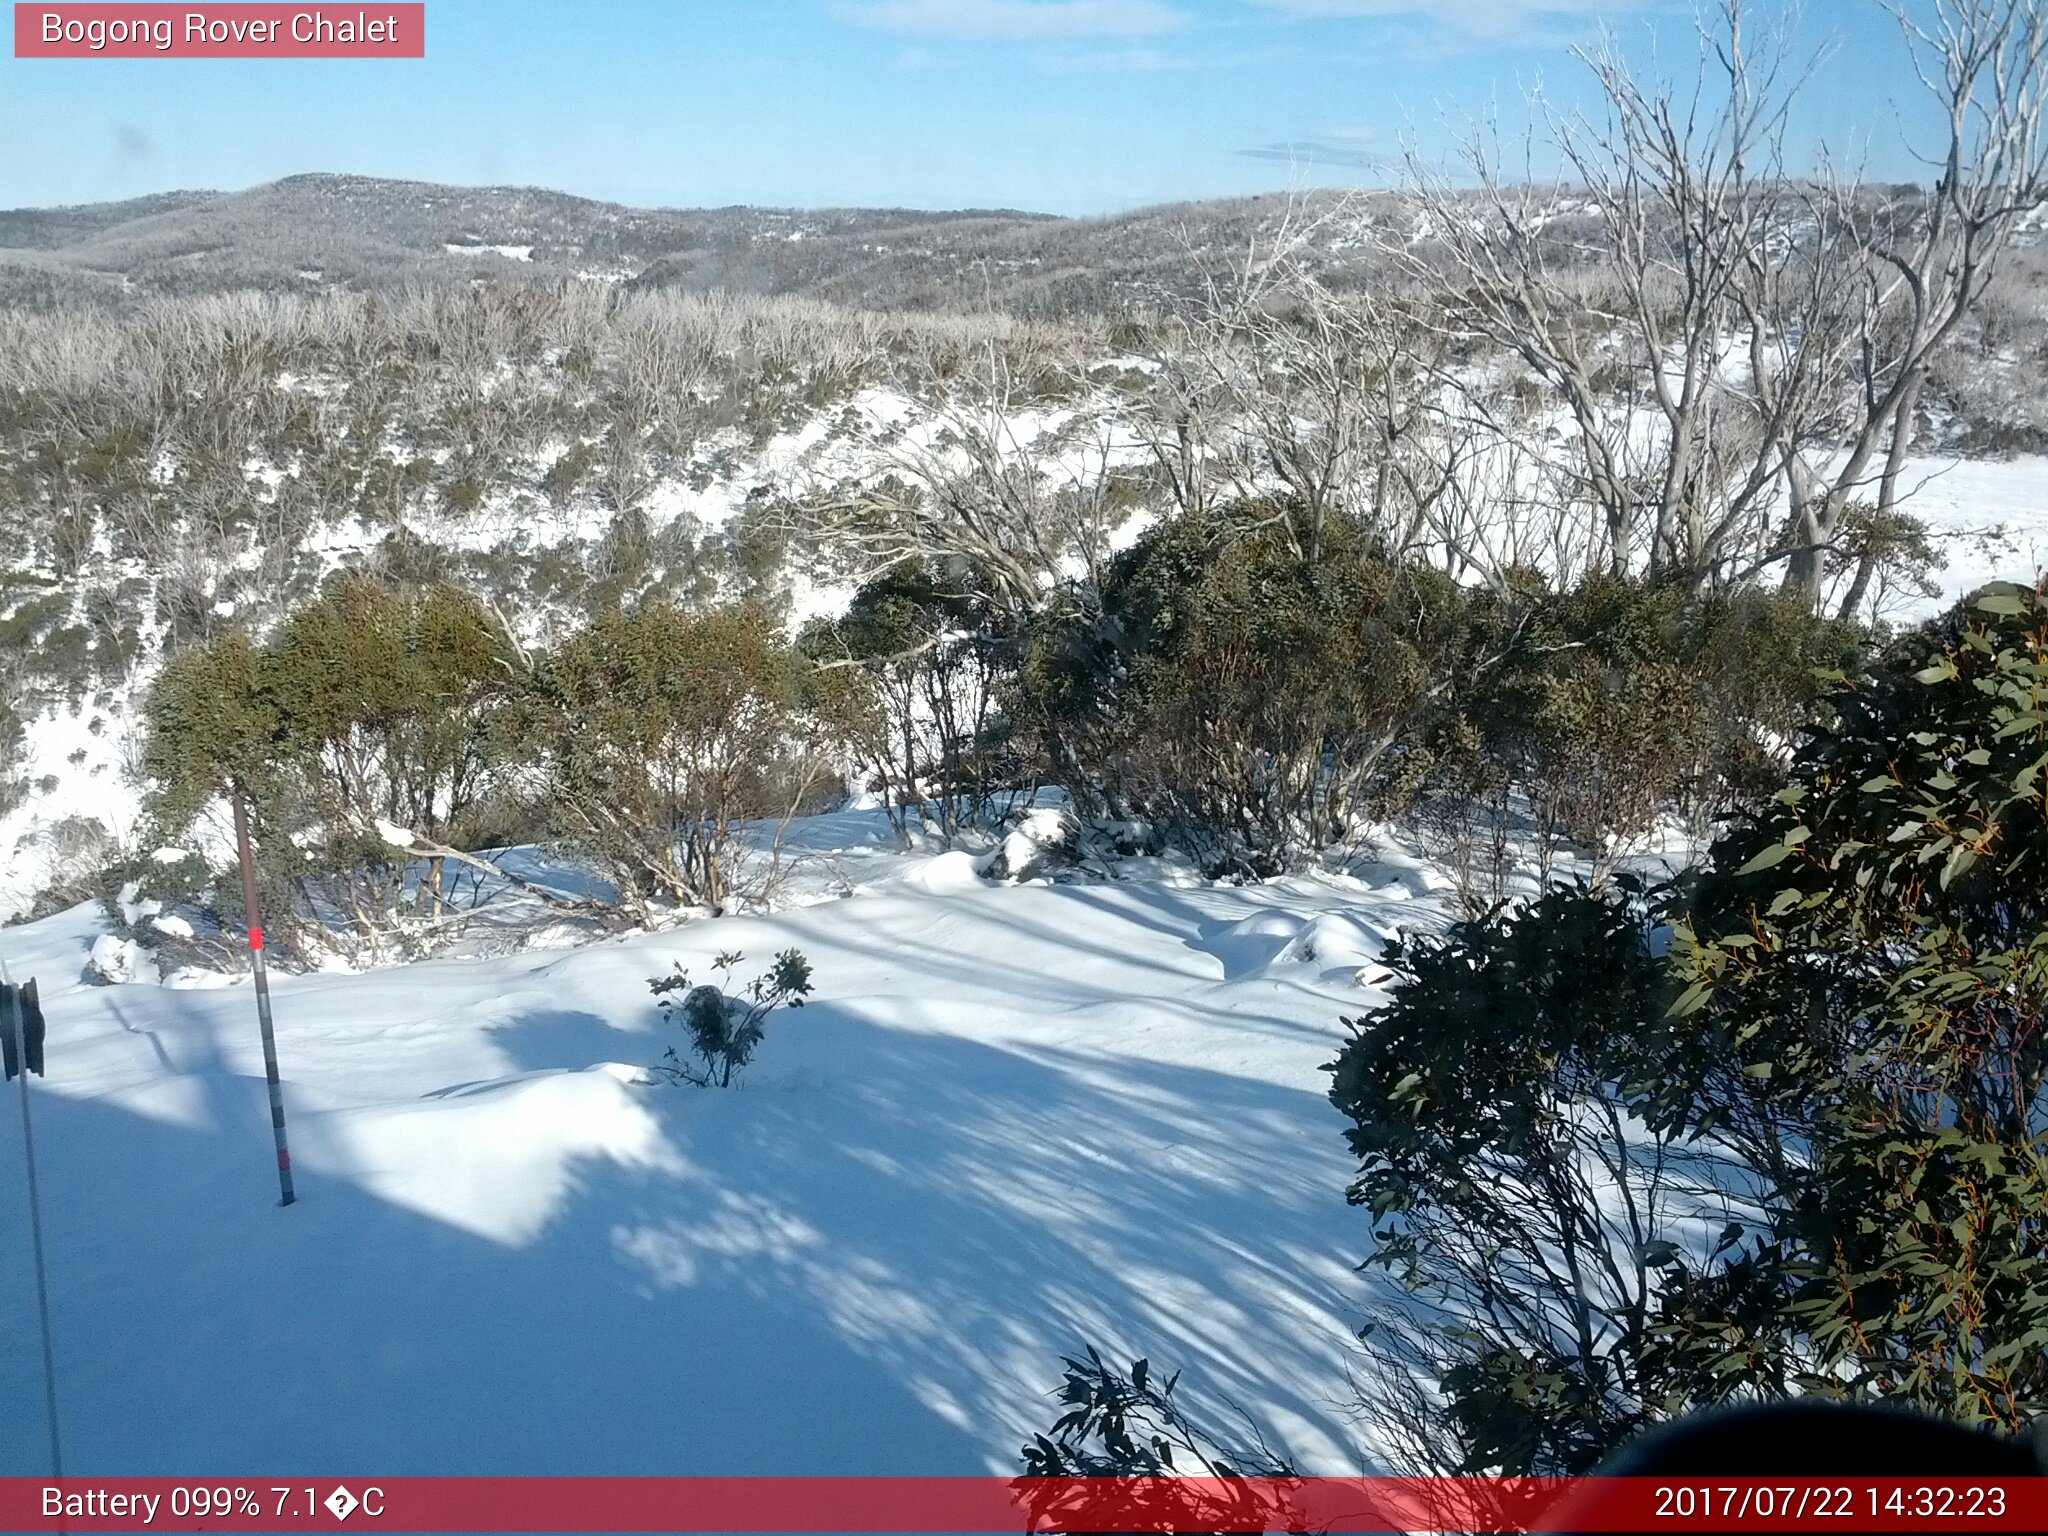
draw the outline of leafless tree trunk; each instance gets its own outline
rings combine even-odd
[[[968,570],[1005,615],[1022,618],[1064,581],[1097,586],[1114,530],[1122,519],[1114,492],[1114,454],[1108,418],[1089,407],[1048,413],[1017,386],[1001,348],[986,347],[981,376],[958,387],[953,398],[891,442],[877,444],[881,471],[854,484],[818,484],[815,472],[800,472],[791,532],[827,542],[867,580],[905,563],[924,562]]]
[[[2025,0],[1936,0],[1897,13],[1920,77],[1949,130],[1933,190],[1883,196],[1827,165],[1798,177],[1787,162],[1787,117],[1805,80],[1783,31],[1757,38],[1742,0],[1723,0],[1713,26],[1701,26],[1701,69],[1688,88],[1638,78],[1611,48],[1582,54],[1606,108],[1601,118],[1541,116],[1540,137],[1567,166],[1567,186],[1510,179],[1498,141],[1474,136],[1465,152],[1476,195],[1411,158],[1414,200],[1428,239],[1391,248],[1409,275],[1448,294],[1447,333],[1518,360],[1566,425],[1564,498],[1587,516],[1604,568],[1706,585],[1746,581],[1781,565],[1785,584],[1815,600],[1850,505],[1872,499],[1881,517],[1895,512],[1919,397],[1932,361],[1978,305],[2020,219],[2048,199],[2043,12]]]

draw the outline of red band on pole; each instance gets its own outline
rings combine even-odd
[[[264,950],[264,935],[261,926],[254,926],[249,929],[248,943],[252,952]]]

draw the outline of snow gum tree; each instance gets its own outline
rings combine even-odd
[[[931,564],[895,567],[858,590],[844,615],[809,626],[798,646],[819,668],[813,691],[828,707],[859,768],[885,799],[885,811],[899,837],[907,840],[911,816],[949,838],[964,826],[986,822],[1003,801],[1004,770],[1017,768],[997,751],[995,739],[1003,723],[1001,696],[1014,671],[1017,628],[964,569],[948,572]]]
[[[2032,0],[1906,0],[1894,10],[1933,135],[1927,185],[1868,187],[1833,161],[1795,166],[1787,140],[1812,70],[1793,55],[1788,28],[1759,24],[1760,7],[1724,0],[1701,25],[1698,73],[1688,82],[1643,77],[1611,44],[1580,55],[1596,89],[1592,111],[1561,116],[1536,103],[1536,126],[1519,147],[1475,134],[1462,157],[1476,195],[1417,158],[1409,167],[1425,242],[1392,248],[1390,258],[1447,298],[1442,327],[1452,341],[1482,341],[1519,363],[1564,436],[1542,496],[1583,519],[1595,566],[1707,586],[1741,585],[1768,575],[1816,605],[1837,574],[1844,614],[1865,600],[1882,562],[1912,561],[1898,518],[1924,389],[1942,351],[1976,318],[2028,219],[2048,201],[2048,25]],[[1533,184],[1526,167],[1541,160],[1560,164],[1559,186]],[[1453,381],[1485,412],[1484,390],[1468,375]]]

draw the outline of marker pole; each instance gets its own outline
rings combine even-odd
[[[244,796],[238,783],[231,793],[254,981],[281,1193],[280,1205],[290,1206],[295,1200],[269,991],[262,924]]]
[[[4,961],[0,956],[0,986],[6,989],[0,1000],[1,1025],[12,1035],[15,1060],[20,1070],[20,1096],[24,1142],[24,1164],[30,1208],[33,1262],[35,1268],[46,1395],[46,1410],[53,1478],[62,1479],[63,1475],[53,1349],[39,1187],[32,1131],[23,1009]]]

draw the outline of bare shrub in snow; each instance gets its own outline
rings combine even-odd
[[[1006,617],[1022,620],[1062,583],[1094,584],[1111,549],[1111,536],[1132,510],[1120,498],[1107,419],[1093,410],[1046,410],[1036,392],[1019,380],[1012,360],[993,345],[979,354],[973,374],[954,382],[926,425],[876,440],[879,465],[853,484],[801,484],[790,508],[791,533],[821,546],[865,582],[905,565],[963,569]]]

